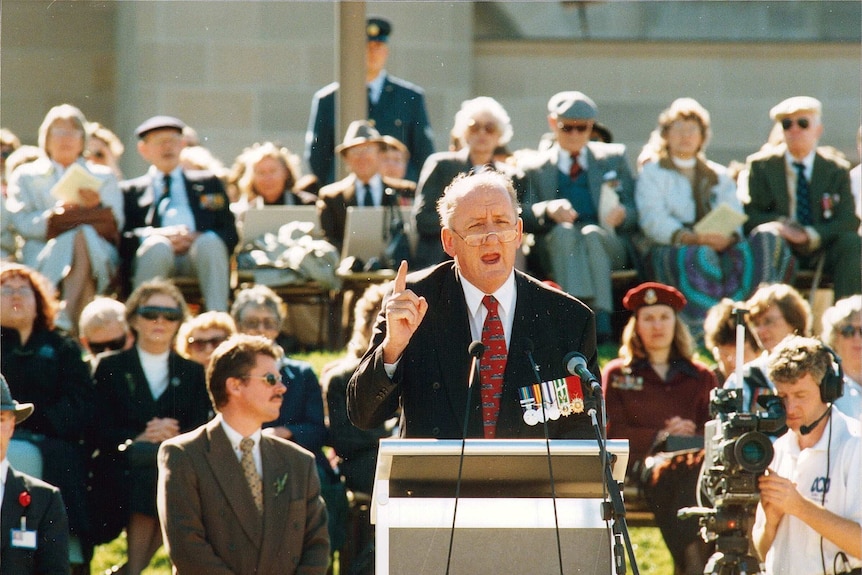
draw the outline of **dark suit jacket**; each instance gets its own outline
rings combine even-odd
[[[239,241],[233,213],[229,210],[229,201],[221,180],[209,171],[183,171],[189,205],[195,218],[195,228],[197,232],[213,231],[222,239],[230,255]],[[130,234],[134,229],[149,226],[158,227],[162,224],[156,209],[154,189],[149,175],[144,175],[134,179],[123,181],[120,185],[124,195],[125,221],[120,251],[123,262],[123,276],[128,282],[131,277],[132,263],[141,239]]]
[[[356,176],[352,173],[345,178],[326,186],[320,190],[319,197],[317,204],[320,223],[327,241],[331,243],[341,250],[344,237],[347,211],[347,207],[359,205],[356,196]],[[404,193],[414,194],[415,186],[412,181],[383,177],[384,193],[381,204],[399,206],[399,197]],[[388,189],[392,190],[393,194],[388,194]]]
[[[410,152],[410,156],[406,177],[413,182],[417,181],[423,162],[435,150],[422,88],[404,80],[387,75],[379,101],[375,106],[369,102],[367,119],[372,121],[381,135],[393,136],[405,144]],[[335,182],[335,99],[340,85],[336,82],[321,88],[313,97],[306,139],[304,156],[311,170],[323,185]]]
[[[381,316],[374,333],[372,343],[348,385],[348,413],[352,422],[361,429],[369,429],[380,425],[395,413],[400,403],[402,408],[400,433],[404,437],[425,437],[445,439],[462,438],[471,358],[468,353],[471,337],[467,308],[460,281],[453,262],[445,263],[409,275],[407,287],[428,301],[428,311],[401,358],[392,381],[384,371],[382,343],[386,333],[385,317]],[[526,353],[529,339],[533,345],[533,354],[543,381],[565,377],[564,355],[572,351],[579,351],[587,357],[591,372],[598,374],[594,315],[583,303],[567,294],[548,288],[527,275],[515,271],[517,297],[497,429],[498,438],[540,438],[544,436],[543,425],[529,426],[523,421],[517,388],[537,383]],[[549,422],[549,437],[554,438],[594,438],[588,416],[580,413]],[[472,394],[468,437],[483,437],[480,392]]]
[[[16,471],[10,467],[7,474],[0,522],[0,565],[4,574],[26,575],[30,574],[47,575],[66,574],[70,573],[68,540],[69,528],[65,507],[59,490],[55,487],[21,472]],[[21,516],[26,516],[27,529],[37,531],[37,549],[12,548],[10,528],[20,529]],[[25,509],[19,502],[19,496],[24,490],[30,494],[31,502]]]
[[[184,575],[253,574],[264,575],[279,574],[324,575],[329,561],[329,540],[327,530],[327,517],[313,456],[305,450],[274,436],[262,435],[261,446],[264,510],[262,522],[258,516],[240,464],[217,417],[198,429],[164,442],[159,451],[158,508],[166,547],[177,573]],[[284,482],[282,490],[277,487],[278,482]]]
[[[854,199],[850,190],[849,167],[818,152],[815,156],[809,190],[809,196],[814,230],[820,235],[823,246],[827,246],[843,232],[858,230],[859,221],[855,214]],[[771,153],[757,154],[749,158],[749,201],[743,205],[749,220],[743,225],[746,234],[759,225],[790,216],[785,157],[786,146],[782,146]],[[831,197],[831,215],[827,219],[822,202],[824,196]]]

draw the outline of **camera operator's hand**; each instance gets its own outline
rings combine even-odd
[[[780,476],[769,468],[758,480],[758,485],[761,493],[760,500],[769,523],[777,523],[785,513],[793,514],[794,502],[797,506],[802,497],[796,488],[795,484],[790,480]]]

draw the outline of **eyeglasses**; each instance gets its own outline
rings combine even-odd
[[[207,347],[216,348],[227,339],[224,335],[206,339],[199,339],[192,337],[187,338],[187,341],[189,348],[197,352],[204,351]]]
[[[249,330],[257,330],[261,329],[266,330],[280,330],[280,323],[277,319],[271,318],[248,318],[246,319],[242,319],[239,324],[241,329],[248,331]]]
[[[271,373],[267,373],[261,376],[253,375],[247,375],[242,377],[242,379],[259,379],[265,381],[269,386],[273,387],[284,382],[280,376]]]
[[[84,133],[78,129],[56,128],[52,128],[50,131],[50,135],[60,137],[79,137]]]
[[[561,122],[557,122],[558,129],[564,133],[570,133],[576,131],[580,133],[584,133],[592,127],[588,124],[568,124]]]
[[[468,130],[472,133],[477,133],[483,131],[489,135],[494,134],[498,132],[499,128],[497,124],[493,122],[481,123],[472,119],[468,125]]]
[[[105,159],[106,155],[103,151],[97,151],[89,154],[90,157],[97,159]]]
[[[803,117],[804,118],[798,118],[795,122],[798,127],[803,130],[807,129],[811,125],[811,121],[807,118]],[[783,130],[790,130],[794,123],[794,119],[790,118],[785,118],[781,120],[781,123]]]
[[[4,286],[0,287],[0,295],[7,297],[12,297],[17,295],[24,296],[28,296],[33,295],[34,291],[32,287],[24,285],[16,288],[11,286]]]
[[[95,355],[108,351],[115,351],[120,350],[126,345],[126,334],[124,334],[115,339],[102,342],[98,342],[88,341],[87,344],[91,353]]]
[[[160,318],[164,319],[171,322],[176,322],[182,320],[182,311],[177,308],[154,306],[145,306],[138,308],[136,313],[146,320],[155,321]]]
[[[839,330],[839,332],[843,337],[847,338],[851,338],[857,335],[862,336],[862,326],[857,327],[852,325],[846,325]]]
[[[508,243],[514,241],[518,234],[517,228],[516,228],[506,230],[494,231],[486,233],[472,234],[465,236],[463,236],[453,229],[452,232],[462,239],[468,246],[477,247],[486,243],[492,235],[495,236],[500,243]]]

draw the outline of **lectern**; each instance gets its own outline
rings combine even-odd
[[[603,470],[596,441],[566,440],[501,440],[468,439],[465,444],[457,511],[455,497],[462,447],[461,440],[387,439],[380,442],[371,513],[376,527],[376,575],[445,575],[451,538],[450,575],[494,575],[527,573],[556,574],[560,572],[556,534],[558,525],[564,575],[612,573],[612,536],[600,513],[603,494]],[[608,440],[607,447],[615,480],[623,481],[628,458],[628,440]],[[556,497],[552,498],[551,473]]]

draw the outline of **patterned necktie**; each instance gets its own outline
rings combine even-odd
[[[480,364],[480,377],[484,438],[491,439],[496,438],[496,426],[499,413],[503,386],[503,381],[507,360],[507,351],[503,326],[498,311],[498,302],[493,296],[485,295],[482,302],[488,311],[482,330],[482,342],[486,349],[485,356],[486,360]]]
[[[810,201],[809,184],[805,176],[805,167],[803,163],[798,162],[794,162],[793,165],[797,172],[796,199],[796,218],[799,223],[804,226],[809,226],[813,224]]]
[[[248,437],[242,439],[240,443],[240,447],[242,454],[241,463],[245,478],[251,491],[258,512],[262,514],[263,508],[262,481],[260,476],[257,471],[252,453],[254,445],[254,440]]]
[[[580,175],[582,171],[582,168],[578,162],[579,152],[575,152],[571,154],[572,162],[569,173],[570,179],[573,181],[577,179]]]
[[[163,216],[170,202],[170,194],[172,177],[171,177],[170,173],[165,173],[163,179],[163,188],[161,196],[156,205],[156,211],[160,219]]]

